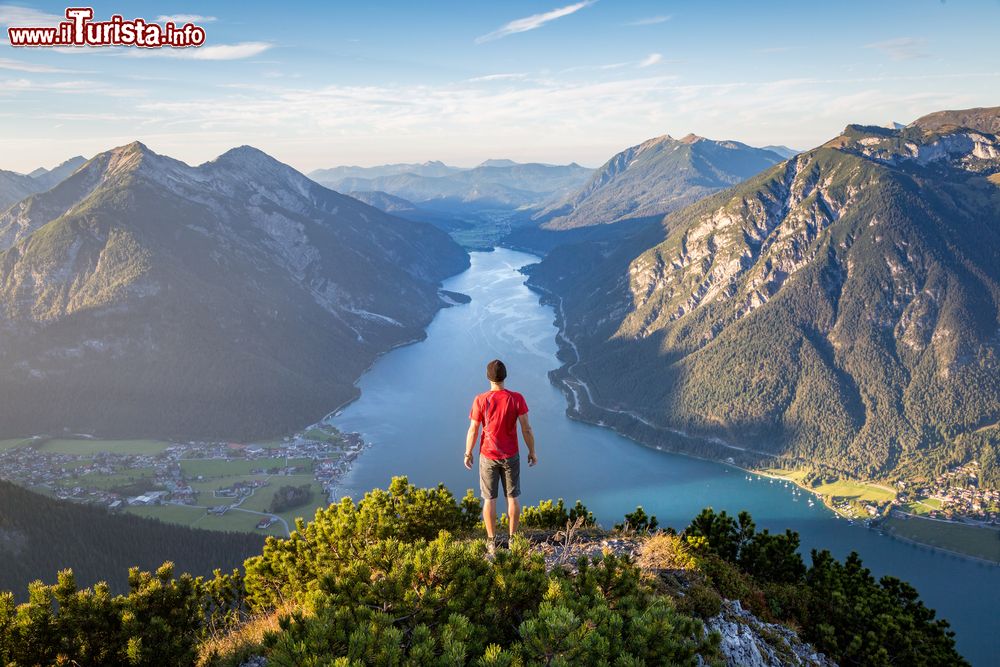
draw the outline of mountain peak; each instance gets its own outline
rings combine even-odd
[[[479,167],[510,167],[515,166],[519,163],[509,159],[487,159],[480,164]]]
[[[234,166],[240,166],[262,168],[280,168],[291,169],[291,168],[260,149],[247,145],[244,145],[230,149],[208,164],[222,164]]]
[[[239,157],[242,158],[250,158],[259,159],[262,157],[273,159],[263,151],[255,147],[248,145],[243,145],[230,149],[218,157],[222,158],[228,157],[233,158]]]
[[[705,137],[700,136],[693,133],[690,133],[685,136],[679,140],[681,143],[688,144],[693,144],[697,142],[705,140]]]
[[[113,149],[112,152],[123,153],[121,154],[130,153],[152,154],[153,152],[144,144],[140,140],[135,140],[131,142]]]
[[[104,172],[109,176],[137,169],[142,164],[151,156],[157,157],[155,153],[138,140],[112,149],[103,154],[107,157],[107,164]]]

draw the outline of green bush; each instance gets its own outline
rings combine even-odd
[[[485,559],[483,542],[459,542],[443,532],[436,540],[407,543],[389,539],[358,551],[356,565],[324,575],[309,599],[316,615],[299,615],[285,621],[282,632],[269,638],[265,652],[270,662],[279,665],[466,665],[686,664],[697,665],[697,656],[715,658],[717,637],[705,640],[700,622],[674,609],[668,598],[657,596],[643,584],[639,570],[624,560],[610,556],[595,563],[581,562],[578,576],[568,576],[559,569],[547,574],[541,556],[531,553],[525,540],[516,538],[510,550],[498,552],[493,563]]]
[[[684,596],[679,599],[678,606],[681,611],[696,617],[707,619],[717,615],[722,609],[722,598],[715,590],[703,583],[697,582],[690,585],[684,592]]]
[[[637,506],[636,510],[631,513],[627,513],[624,518],[624,522],[613,526],[616,531],[633,531],[637,533],[647,533],[654,532],[658,527],[658,519],[654,516],[647,516],[642,506]]]
[[[130,593],[112,597],[106,584],[78,590],[71,570],[60,571],[56,585],[46,585],[38,581],[29,586],[29,602],[15,607],[11,593],[0,594],[0,665],[23,665],[73,664],[82,667],[115,664],[138,666],[179,665],[191,664],[195,658],[197,643],[205,627],[206,614],[211,614],[214,602],[212,586],[186,574],[174,579],[172,564],[166,563],[154,574],[133,568],[129,574]]]
[[[286,600],[300,599],[318,579],[321,573],[337,572],[350,565],[365,546],[389,538],[405,541],[435,538],[440,531],[469,531],[480,523],[481,503],[470,490],[460,502],[442,485],[432,488],[419,489],[408,482],[407,477],[394,477],[388,490],[377,489],[369,492],[357,503],[346,497],[339,503],[317,510],[313,520],[307,526],[301,518],[296,521],[296,528],[288,539],[268,538],[262,554],[246,560],[246,586],[251,605],[256,609],[274,607]]]
[[[855,552],[841,564],[826,551],[812,552],[812,566],[807,569],[798,553],[799,539],[796,533],[787,530],[784,535],[772,535],[766,530],[757,532],[749,514],[742,512],[737,519],[706,508],[684,531],[685,540],[699,556],[699,568],[723,597],[740,600],[755,614],[765,619],[779,620],[798,626],[803,637],[841,664],[887,665],[967,665],[955,650],[954,634],[945,620],[935,619],[935,612],[925,607],[913,587],[893,577],[884,577],[876,582]]]
[[[723,598],[739,600],[763,620],[780,620],[799,629],[802,637],[843,665],[963,665],[947,623],[925,607],[912,587],[890,576],[876,581],[855,554],[841,564],[825,552],[813,552],[812,566],[806,570],[797,554],[798,535],[757,532],[749,516],[703,511],[681,535],[659,534],[649,539],[637,562],[611,554],[595,560],[579,559],[574,573],[559,566],[547,571],[544,559],[522,538],[488,558],[484,539],[468,539],[479,525],[480,502],[469,493],[460,502],[442,486],[422,490],[397,477],[387,490],[374,490],[357,503],[347,499],[319,511],[308,525],[300,520],[289,539],[269,539],[261,555],[247,560],[245,576],[217,572],[211,580],[175,575],[169,562],[153,574],[131,569],[129,594],[113,596],[105,584],[79,591],[70,571],[60,572],[56,585],[31,584],[28,603],[16,606],[11,593],[0,594],[0,665],[191,665],[202,640],[239,634],[247,617],[280,619],[278,632],[264,626],[254,642],[272,665],[500,665],[689,665],[718,662],[718,635],[705,637],[700,618],[718,614]],[[580,503],[569,512],[560,501],[534,507],[530,521],[547,522],[589,515]],[[626,520],[652,531],[656,524],[639,509]],[[677,604],[667,591],[684,591]]]
[[[536,506],[530,506],[523,508],[521,518],[521,525],[528,528],[551,529],[559,529],[566,528],[567,524],[574,524],[582,518],[582,526],[592,526],[596,525],[593,514],[578,499],[573,508],[567,510],[561,497],[555,504],[550,500],[543,500]]]

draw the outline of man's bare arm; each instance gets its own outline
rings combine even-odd
[[[477,439],[480,425],[478,421],[474,420],[470,420],[470,425],[467,433],[466,444],[464,459],[464,464],[468,469],[472,469],[473,454],[473,450],[476,439]]]
[[[533,431],[526,413],[518,417],[525,443],[528,449],[528,459],[529,465],[534,466],[537,462],[537,457],[535,451],[535,441]]]

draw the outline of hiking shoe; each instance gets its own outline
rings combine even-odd
[[[488,538],[486,539],[487,553],[488,556],[494,556],[496,549],[496,542],[497,542],[496,538]]]

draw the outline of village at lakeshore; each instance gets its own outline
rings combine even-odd
[[[35,437],[0,441],[0,456],[8,479],[40,493],[65,500],[102,506],[113,512],[125,512],[177,524],[211,530],[252,532],[287,537],[297,516],[311,517],[314,507],[324,506],[336,496],[335,485],[364,445],[356,435],[342,433],[328,425],[319,424],[285,438],[257,443],[240,443],[193,441],[177,443],[154,440],[103,440],[87,437]]]

